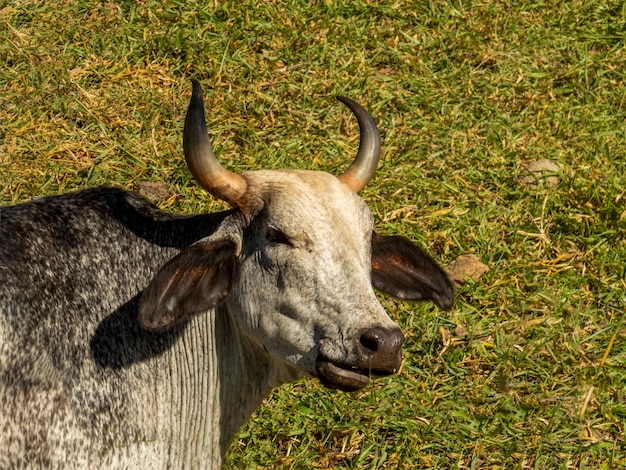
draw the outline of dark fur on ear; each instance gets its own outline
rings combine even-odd
[[[403,300],[431,300],[442,309],[450,309],[454,300],[454,290],[452,284],[443,270],[430,256],[406,238],[398,236],[381,236],[373,232],[371,244],[372,272],[372,283],[374,287],[382,292]]]
[[[176,324],[191,318],[195,315],[216,307],[225,299],[229,292],[236,272],[237,264],[236,254],[237,246],[233,240],[227,239],[201,241],[197,242],[185,249],[163,266],[144,291],[140,299],[138,321],[143,328],[152,331],[166,331]]]

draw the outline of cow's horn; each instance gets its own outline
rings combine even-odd
[[[183,148],[188,167],[198,183],[214,196],[232,204],[246,192],[246,181],[241,175],[231,172],[220,165],[214,154],[207,132],[204,109],[202,89],[198,81],[192,80],[193,90],[185,121],[183,136]]]
[[[354,192],[358,192],[362,190],[373,176],[380,158],[381,150],[380,137],[375,122],[369,113],[361,106],[351,99],[341,96],[337,96],[337,99],[346,105],[354,114],[358,121],[360,132],[360,140],[358,152],[353,162],[347,170],[337,178],[350,187]]]

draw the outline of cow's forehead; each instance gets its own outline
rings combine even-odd
[[[255,198],[263,201],[263,208],[270,219],[276,223],[291,225],[301,224],[310,229],[317,227],[321,229],[335,228],[350,232],[369,230],[373,223],[373,217],[364,201],[346,185],[329,173],[306,170],[270,170],[243,173],[252,192],[256,194]]]

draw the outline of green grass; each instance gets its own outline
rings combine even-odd
[[[174,196],[160,205],[166,210],[191,213],[222,208],[193,182],[181,157],[182,126],[193,76],[204,83],[211,135],[220,160],[231,170],[294,167],[342,171],[359,142],[353,117],[332,97],[338,93],[358,99],[374,114],[383,135],[384,155],[376,179],[362,192],[377,218],[380,233],[407,235],[427,247],[444,265],[462,254],[475,254],[492,269],[483,277],[460,287],[454,310],[446,314],[429,305],[410,305],[383,298],[382,303],[406,333],[405,360],[399,376],[380,379],[363,391],[350,395],[324,389],[312,378],[276,389],[232,444],[226,468],[561,468],[618,469],[626,465],[626,265],[626,2],[613,0],[513,2],[366,0],[345,2],[284,0],[257,2],[136,1],[96,2],[66,0],[58,2],[0,2],[0,202],[6,205],[41,195],[106,184],[135,190],[142,181],[164,181]],[[532,188],[519,185],[525,162],[548,157],[571,169],[555,188]]]

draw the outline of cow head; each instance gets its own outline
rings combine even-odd
[[[176,323],[224,304],[244,334],[264,348],[269,354],[306,374],[316,376],[328,387],[355,391],[368,383],[370,374],[394,374],[400,366],[403,335],[378,302],[372,286],[397,298],[409,300],[431,300],[445,310],[453,304],[453,289],[445,274],[432,258],[404,238],[380,236],[373,231],[373,215],[357,194],[373,175],[380,155],[380,141],[374,121],[364,109],[352,100],[340,98],[356,115],[361,133],[358,155],[349,169],[338,177],[323,172],[295,170],[257,171],[235,174],[222,167],[214,156],[206,129],[201,87],[195,80],[184,131],[184,149],[189,168],[197,181],[213,195],[227,201],[236,208],[215,233],[182,251],[162,268],[144,292],[140,303],[139,320],[143,327],[152,330],[166,330]]]

